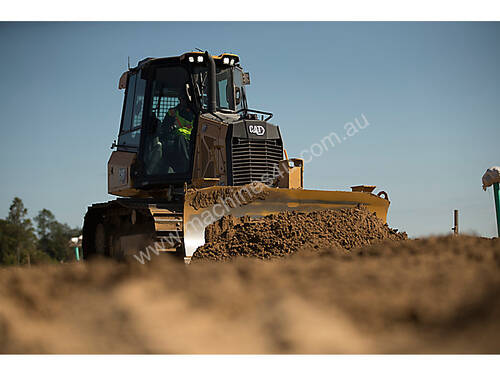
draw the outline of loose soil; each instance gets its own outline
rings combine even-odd
[[[188,266],[167,257],[155,257],[147,264],[104,261],[48,266],[0,268],[0,353],[500,353],[500,240],[463,236],[455,236],[410,240],[396,240],[405,237],[378,223],[365,212],[355,211],[359,218],[350,220],[344,213],[329,213],[283,216],[289,219],[286,225],[276,224],[277,217],[267,218],[275,227],[237,220],[214,227],[208,236],[212,244],[221,244],[225,238],[231,249],[243,249],[242,242],[248,241],[247,249],[271,236],[259,256],[241,256],[211,255]],[[339,223],[351,229],[349,237],[334,229]],[[294,240],[302,246],[293,249]],[[229,261],[219,262],[210,260],[221,258]],[[281,245],[276,245],[279,238],[283,238]]]
[[[353,248],[384,240],[403,240],[408,239],[406,233],[401,233],[385,224],[373,213],[363,208],[317,211],[308,213],[292,212],[281,212],[254,220],[248,217],[239,218],[227,216],[208,226],[206,230],[206,244],[198,249],[193,256],[194,262],[201,259],[220,260],[227,260],[237,256],[250,256],[265,259],[286,256],[301,250],[335,248],[342,253]]]
[[[228,206],[232,208],[245,205],[257,200],[264,200],[269,193],[265,185],[256,182],[238,187],[217,187],[207,190],[191,190],[186,198],[190,200],[189,204],[196,210],[209,207],[224,200]]]

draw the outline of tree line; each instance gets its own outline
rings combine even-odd
[[[74,260],[75,256],[74,251],[69,245],[70,239],[78,236],[82,233],[80,228],[71,228],[69,225],[58,222],[52,212],[47,209],[40,210],[36,216],[31,220],[28,216],[28,211],[23,202],[19,197],[15,197],[10,206],[8,216],[4,219],[0,219],[0,265],[16,265],[35,264],[57,262],[65,262]]]

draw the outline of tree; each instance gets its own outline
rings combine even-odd
[[[37,230],[38,236],[39,238],[43,238],[47,236],[50,230],[51,225],[56,221],[54,216],[52,212],[47,209],[42,209],[34,219],[37,225]]]
[[[1,228],[1,241],[0,248],[2,263],[7,264],[13,264],[30,263],[32,254],[36,251],[35,245],[36,239],[31,221],[27,216],[28,211],[19,197],[15,197],[9,209],[9,213],[5,221],[2,221]]]
[[[38,248],[52,258],[59,261],[64,261],[72,258],[73,254],[72,250],[69,248],[68,243],[71,237],[77,236],[82,232],[77,228],[72,229],[66,224],[59,223],[51,211],[47,209],[42,209],[34,219],[37,225],[38,243]]]
[[[17,229],[15,225],[8,221],[0,219],[0,263],[4,265],[11,265],[16,264],[17,260]]]
[[[7,217],[8,221],[15,225],[18,225],[24,227],[31,225],[31,221],[26,218],[28,211],[25,207],[20,197],[15,197],[9,209],[9,213]]]
[[[65,261],[74,259],[74,255],[72,250],[68,245],[70,238],[81,235],[81,229],[77,228],[72,228],[66,224],[59,223],[52,212],[47,209],[42,209],[34,219],[36,226],[36,234],[31,221],[28,217],[28,211],[19,197],[15,197],[12,202],[8,215],[5,220],[0,220],[0,264],[7,265],[19,264],[44,263],[54,261]]]
[[[38,248],[45,253],[51,257],[53,257],[54,253],[52,250],[52,242],[50,236],[51,227],[53,227],[55,222],[56,222],[55,217],[52,212],[46,209],[42,209],[34,219],[37,225],[38,243]]]

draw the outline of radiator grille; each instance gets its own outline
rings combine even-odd
[[[283,152],[282,143],[280,139],[245,139],[233,138],[232,143],[232,173],[233,185],[243,185],[255,181],[259,181],[263,182],[263,176],[267,179],[276,177],[277,175],[279,162],[282,160]]]

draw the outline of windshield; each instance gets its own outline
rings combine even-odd
[[[195,118],[194,113],[186,93],[186,85],[189,81],[189,75],[182,66],[157,68],[151,87],[152,92],[150,98],[151,117],[145,141],[143,158],[146,175],[187,174],[190,168],[191,148],[191,134]]]
[[[231,110],[235,109],[233,84],[232,79],[232,68],[221,68],[217,67],[216,74],[216,82],[217,108],[222,109]],[[198,87],[201,94],[201,108],[205,110],[208,108],[208,69],[205,67],[196,67],[193,76],[196,86]]]

